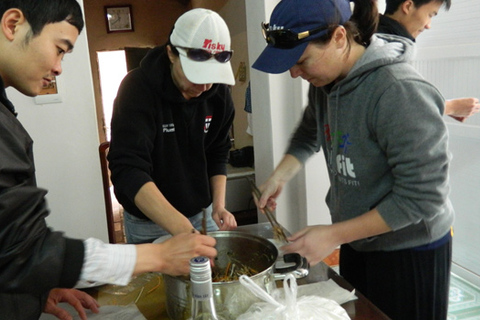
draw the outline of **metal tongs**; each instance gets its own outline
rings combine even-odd
[[[275,216],[271,210],[270,210],[267,206],[263,209],[269,221],[273,228],[274,237],[275,236],[277,236],[279,240],[283,241],[284,243],[288,243],[287,237],[286,237],[283,226],[276,220]],[[252,179],[247,179],[250,183],[254,196],[259,200],[260,199],[262,194]]]

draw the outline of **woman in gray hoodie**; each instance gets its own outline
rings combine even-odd
[[[377,24],[378,12],[374,0],[356,0],[353,15],[347,0],[282,0],[275,8],[268,24],[263,25],[263,32],[268,44],[252,67],[270,73],[281,73],[289,70],[292,77],[301,77],[310,82],[309,101],[302,120],[292,138],[285,156],[269,178],[260,188],[263,194],[258,203],[258,207],[273,206],[284,185],[296,174],[311,155],[322,148],[329,171],[330,188],[326,198],[333,224],[310,226],[289,237],[291,243],[284,247],[285,252],[297,252],[307,258],[311,264],[317,264],[340,245],[340,273],[392,319],[438,320],[447,318],[449,280],[451,260],[451,228],[455,215],[449,202],[447,132],[443,119],[444,99],[436,88],[422,78],[409,63],[413,53],[413,42],[407,39],[388,35],[373,35]]]

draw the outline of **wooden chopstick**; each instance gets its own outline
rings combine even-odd
[[[205,208],[202,208],[203,214],[202,221],[202,225],[201,234],[206,235],[207,233],[207,212]]]
[[[271,210],[266,206],[263,209],[269,221],[273,228],[274,234],[276,230],[281,239],[279,240],[285,241],[283,242],[288,243],[287,237],[286,237],[283,226],[276,220],[275,216]],[[261,197],[261,193],[260,191],[252,179],[249,178],[248,180],[250,183],[252,190],[252,191],[257,199],[258,201]]]

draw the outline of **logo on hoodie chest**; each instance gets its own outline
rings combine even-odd
[[[175,131],[175,127],[174,123],[166,123],[168,124],[163,124],[162,127],[163,133],[174,133]]]
[[[334,167],[335,172],[341,176],[340,181],[346,184],[358,184],[359,182],[354,180],[350,180],[347,183],[347,179],[356,179],[355,168],[352,159],[348,156],[348,152],[349,148],[352,144],[351,138],[349,133],[344,133],[340,131],[332,132],[330,130],[330,126],[325,124],[324,129],[325,137],[327,142],[330,142],[330,157],[335,156],[335,159],[330,159],[329,166]]]
[[[174,133],[175,131],[175,124],[173,123],[167,123],[162,125],[162,129],[163,133]],[[210,115],[209,115],[205,117],[204,128],[204,133],[208,133],[211,122],[213,117]]]

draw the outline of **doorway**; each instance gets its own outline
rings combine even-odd
[[[110,126],[113,109],[114,100],[117,94],[118,88],[121,82],[127,73],[127,65],[126,61],[125,50],[116,50],[112,51],[98,51],[97,56],[101,93],[101,97],[103,108],[104,130],[106,136],[106,140],[110,142]]]

